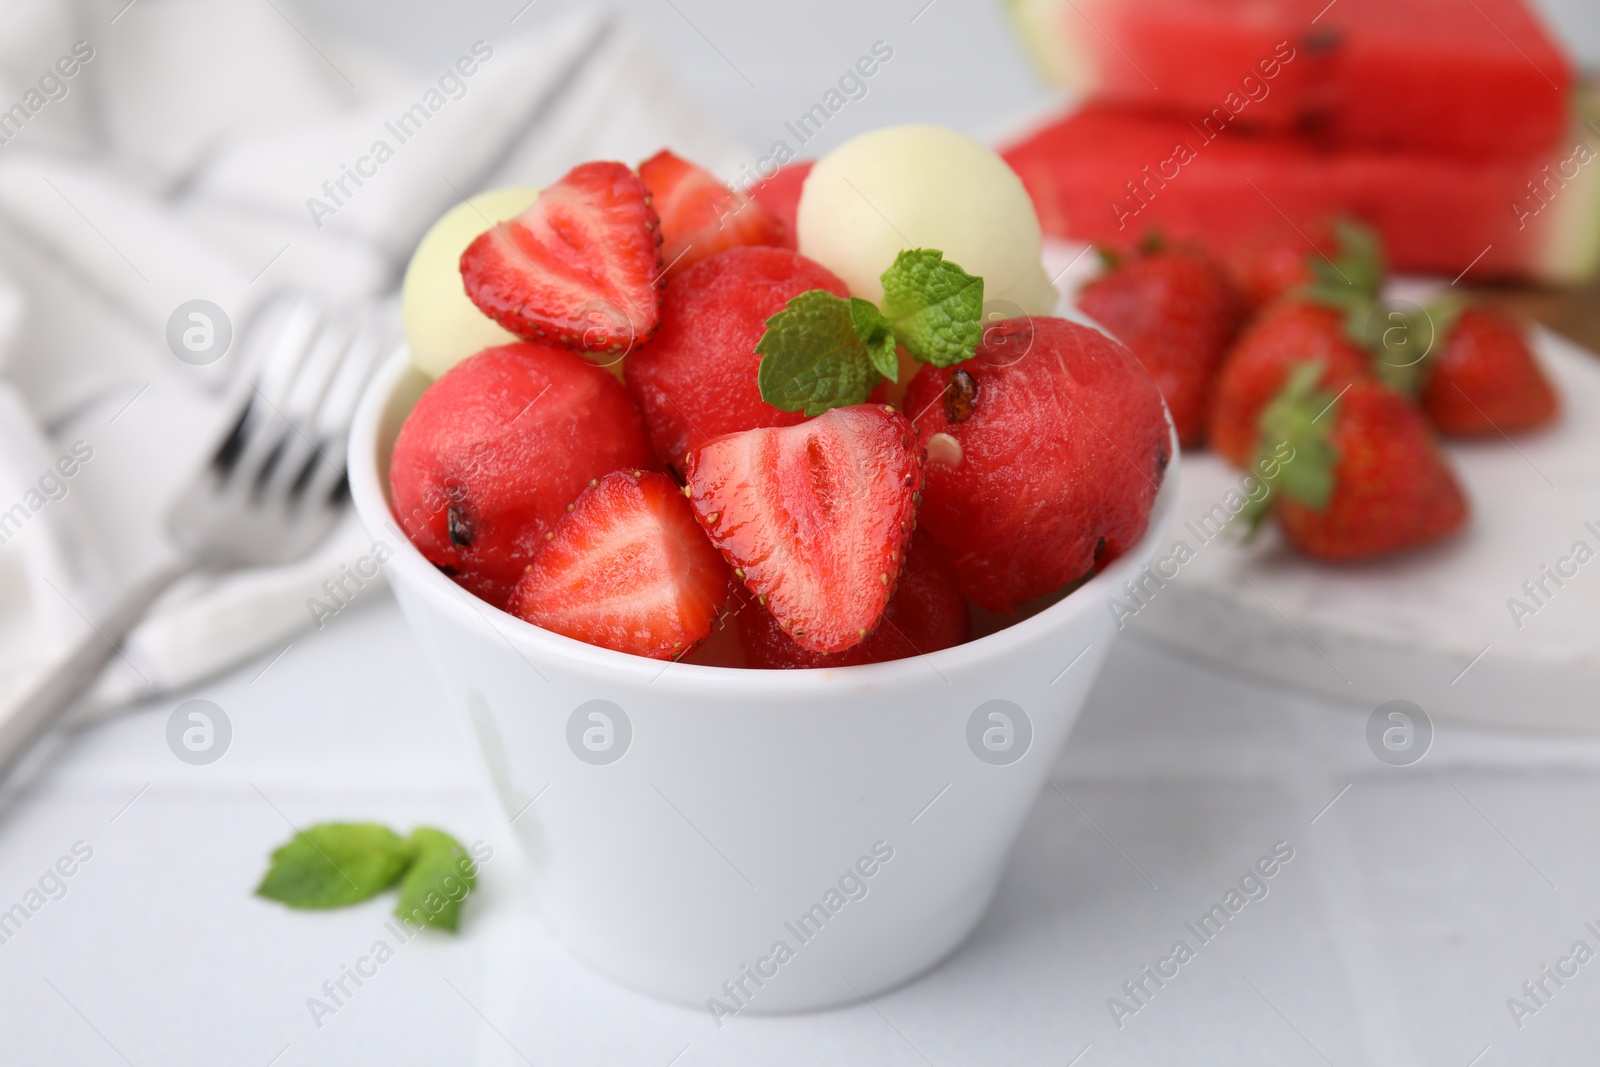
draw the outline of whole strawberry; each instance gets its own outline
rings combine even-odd
[[[1557,394],[1541,370],[1519,324],[1501,312],[1480,306],[1467,308],[1448,326],[1440,349],[1424,361],[1425,374],[1419,398],[1425,414],[1440,433],[1452,436],[1481,436],[1532,430],[1554,421],[1559,409]]]
[[[1073,582],[1133,546],[1143,534],[1171,452],[1170,432],[1160,392],[1129,349],[1091,328],[1057,318],[1021,318],[987,326],[974,357],[951,367],[924,366],[912,381],[905,398],[929,457],[920,521],[941,550],[964,594],[986,609],[1004,611]]]
[[[1280,523],[1288,542],[1306,555],[1327,561],[1352,561],[1390,554],[1443,540],[1463,527],[1469,514],[1465,496],[1418,410],[1402,394],[1372,379],[1357,380],[1338,396],[1319,386],[1322,370],[1313,363],[1299,365],[1262,417],[1259,454],[1283,457],[1271,492],[1264,500]]]
[[[1113,264],[1108,272],[1085,286],[1078,295],[1079,307],[1123,341],[1145,366],[1167,402],[1181,445],[1188,448],[1203,444],[1214,376],[1240,323],[1240,303],[1221,265],[1197,249],[1159,249]]]
[[[1286,384],[1293,366],[1307,361],[1319,364],[1322,370],[1321,385],[1335,394],[1354,382],[1372,377],[1372,356],[1351,338],[1344,313],[1323,304],[1294,299],[1275,303],[1247,328],[1224,360],[1215,385],[1209,425],[1209,445],[1236,466],[1244,467],[1255,451],[1263,411]]]
[[[1375,296],[1382,286],[1385,270],[1380,240],[1373,229],[1349,219],[1318,219],[1288,230],[1277,230],[1237,249],[1228,259],[1228,270],[1249,311],[1259,309],[1281,298],[1314,286],[1329,285]]]

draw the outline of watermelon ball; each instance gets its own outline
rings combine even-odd
[[[1169,425],[1160,392],[1137,358],[1123,345],[1092,329],[1058,318],[1018,318],[989,326],[975,356],[950,369],[926,365],[909,386],[906,402],[928,456],[919,524],[939,547],[963,593],[986,610],[1011,612],[1021,603],[1056,590],[1107,564],[1142,538],[1171,450]]]
[[[504,607],[514,587],[559,518],[590,482],[618,469],[655,466],[639,415],[616,378],[572,351],[535,343],[521,342],[483,350],[454,366],[424,392],[402,427],[393,448],[390,470],[391,500],[399,525],[424,556],[465,588],[496,607]]]
[[[843,282],[828,270],[790,250],[773,247],[741,247],[727,250],[698,263],[671,281],[664,294],[660,325],[652,341],[628,356],[624,368],[628,389],[644,416],[652,442],[663,464],[681,465],[689,451],[722,434],[766,427],[795,425],[804,420],[803,413],[778,410],[762,399],[757,378],[761,357],[754,352],[769,319],[800,293],[819,288],[844,298],[849,293]]]

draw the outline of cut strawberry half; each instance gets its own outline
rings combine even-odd
[[[773,212],[784,225],[787,231],[784,246],[791,249],[797,248],[796,235],[796,223],[798,207],[805,180],[814,164],[811,159],[792,163],[782,167],[772,175],[750,187],[749,194],[751,198]]]
[[[787,229],[779,217],[763,205],[726,187],[706,170],[664,150],[639,165],[639,176],[651,193],[652,203],[661,221],[662,256],[668,281],[697,262],[729,248],[747,246],[785,246]]]
[[[967,639],[969,620],[968,605],[930,540],[919,531],[910,543],[902,573],[876,631],[856,646],[841,653],[827,655],[800,648],[747,591],[735,590],[737,627],[747,666],[764,669],[796,669],[864,665],[926,654],[962,643]]]
[[[688,455],[686,474],[693,507],[708,535],[785,633],[804,649],[827,653],[839,652],[861,643],[877,625],[894,590],[915,521],[923,477],[923,454],[911,424],[896,409],[873,404],[832,409],[796,426],[753,429],[716,438]]]
[[[617,651],[655,658],[675,658],[707,636],[729,592],[729,573],[717,551],[707,540],[676,483],[659,472],[625,471],[608,474],[585,490],[553,530],[513,592],[508,610],[533,624],[571,638]]]
[[[623,353],[651,338],[659,322],[660,223],[644,183],[625,165],[611,161],[581,164],[543,192],[520,216],[497,224],[478,236],[460,257],[465,292],[478,308],[506,329],[522,337],[589,352]]]

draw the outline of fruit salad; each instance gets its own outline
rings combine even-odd
[[[434,379],[400,428],[390,463],[394,515],[419,552],[467,592],[540,628],[622,653],[677,660],[709,641],[737,650],[717,662],[760,668],[847,667],[926,654],[969,640],[973,607],[1018,617],[1052,601],[1140,541],[1171,456],[1173,432],[1162,390],[1132,350],[1102,332],[1053,316],[1057,297],[1041,265],[1041,230],[1021,181],[995,152],[949,129],[911,125],[871,132],[747,191],[733,189],[668,150],[638,164],[586,161],[545,189],[498,189],[457,206],[424,237],[406,275],[403,310],[414,366]],[[1167,343],[1168,378],[1184,378],[1182,349],[1196,338],[1177,331]],[[1198,426],[1204,382],[1182,401],[1184,434]],[[1232,313],[1205,327],[1210,348],[1234,330]]]

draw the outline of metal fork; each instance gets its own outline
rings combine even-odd
[[[261,310],[257,372],[246,378],[237,401],[239,415],[210,461],[178,497],[167,514],[166,531],[173,550],[170,560],[92,615],[85,615],[86,629],[7,709],[0,709],[0,777],[8,772],[70,702],[90,685],[155,599],[178,579],[197,570],[284,564],[306,555],[327,534],[349,501],[345,467],[346,442],[359,399],[371,375],[398,342],[397,315],[391,303],[333,312],[304,297],[290,297]]]

